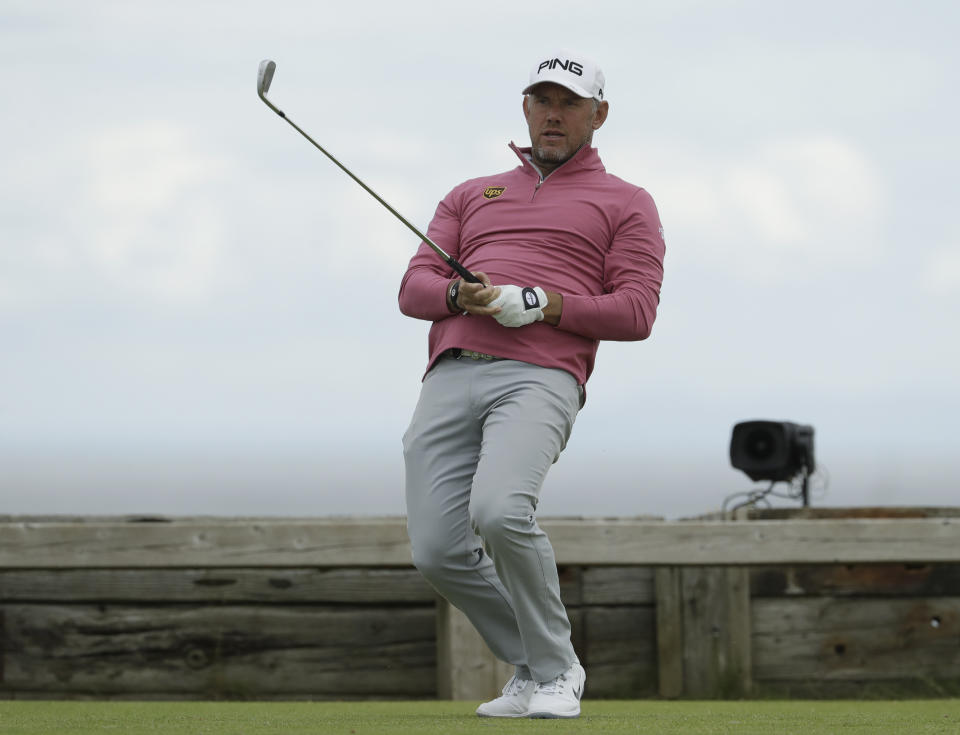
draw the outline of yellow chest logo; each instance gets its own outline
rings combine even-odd
[[[489,199],[494,199],[500,196],[504,192],[506,187],[500,186],[496,187],[488,187],[484,190],[483,194],[484,198]]]

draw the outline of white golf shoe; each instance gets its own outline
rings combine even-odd
[[[528,705],[534,690],[535,683],[531,680],[523,680],[514,675],[503,688],[501,696],[495,699],[480,705],[476,710],[476,714],[481,717],[502,717],[519,718],[526,717],[528,713]]]
[[[577,662],[570,669],[551,681],[536,684],[528,705],[528,718],[575,718],[580,716],[580,702],[584,689],[586,676],[583,667]]]

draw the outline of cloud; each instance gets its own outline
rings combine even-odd
[[[20,175],[2,186],[10,238],[4,245],[0,275],[0,306],[10,308],[48,301],[62,301],[90,291],[171,305],[184,305],[203,298],[217,285],[225,256],[225,214],[217,198],[217,183],[229,175],[226,161],[206,153],[181,125],[163,121],[133,122],[84,136],[80,134],[40,154],[14,156],[13,167]]]
[[[884,250],[883,226],[884,182],[876,166],[855,144],[833,137],[813,137],[778,140],[760,144],[736,156],[688,150],[669,143],[638,155],[644,163],[635,167],[648,172],[650,190],[658,205],[668,236],[668,249],[674,262],[697,263],[750,280],[777,280],[829,267],[848,268]]]
[[[115,285],[170,303],[188,302],[207,293],[216,279],[224,248],[221,214],[212,203],[208,185],[223,174],[223,164],[194,146],[182,128],[166,122],[148,122],[105,132],[94,141],[90,149],[91,182],[85,193],[93,225],[87,246],[89,255],[98,270]]]
[[[921,268],[920,276],[921,284],[926,288],[940,294],[951,294],[960,292],[960,248],[954,246],[939,249],[927,257]]]

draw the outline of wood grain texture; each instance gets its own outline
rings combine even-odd
[[[236,569],[232,568],[198,569],[79,569],[0,570],[0,601],[129,602],[257,602],[275,604],[322,603],[363,604],[381,603],[388,604],[418,603],[428,605],[434,601],[435,593],[417,570],[404,568]]]
[[[684,692],[684,674],[683,593],[680,567],[659,567],[655,571],[656,617],[656,631],[658,674],[658,691],[660,696],[669,699],[680,697]]]
[[[825,598],[765,599],[753,600],[753,669],[757,681],[870,680],[919,678],[960,679],[960,597],[871,599]]]
[[[759,567],[751,570],[751,597],[806,596],[894,596],[907,597],[960,596],[960,565],[914,563],[910,564],[789,565],[777,567]]]
[[[587,672],[586,690],[589,697],[627,699],[656,696],[657,690],[656,612],[652,605],[642,606],[619,606],[615,607],[593,606],[579,608],[579,622],[571,616],[574,629],[575,645]],[[577,643],[578,631],[581,643]]]
[[[500,660],[495,657],[471,623],[463,613],[443,599],[437,601],[437,638],[438,688],[437,695],[440,699],[487,701],[499,695],[504,685],[514,672],[515,667]]]
[[[683,695],[700,698],[716,698],[739,697],[749,694],[751,683],[751,661],[749,628],[750,612],[747,575],[743,568],[684,567],[680,569],[681,580],[683,641],[682,648],[684,679]]]
[[[542,525],[549,535],[561,562],[601,565],[633,564],[644,565],[716,565],[862,562],[896,561],[901,562],[960,561],[960,520],[953,518],[930,519],[824,520],[724,522],[665,522],[657,523],[634,521],[582,520],[544,521]]]
[[[314,606],[195,606],[33,605],[7,604],[0,607],[2,616],[3,694],[24,691],[97,696],[133,693],[203,695],[213,698],[253,698],[282,694],[300,695],[429,696],[436,692],[435,614],[432,607],[385,610],[366,608],[329,608]]]
[[[582,567],[582,604],[589,605],[651,605],[655,602],[654,585],[654,568],[649,566],[619,566],[606,566]]]
[[[473,630],[435,607],[435,593],[411,566],[404,519],[30,518],[0,517],[0,696],[150,698],[424,698],[446,691],[474,701],[493,696],[509,675],[509,667],[494,660]],[[886,517],[777,519],[729,521],[655,521],[648,519],[546,519],[541,522],[556,549],[563,602],[568,606],[574,646],[588,670],[588,697],[725,697],[782,691],[822,696],[911,683],[931,695],[960,678],[960,520],[947,512],[920,516],[903,511]]]
[[[167,523],[91,522],[87,523],[10,521],[0,524],[0,568],[227,567],[410,566],[411,560],[404,519],[320,519],[298,520],[178,520]],[[628,519],[545,519],[541,524],[549,535],[559,564],[610,565],[688,564],[693,565],[870,562],[960,562],[960,518],[946,518],[777,520],[740,522],[706,521],[664,522]]]
[[[412,565],[405,523],[398,519],[319,519],[295,521],[254,520],[185,520],[167,523],[92,522],[88,523],[8,523],[0,525],[0,567],[13,568],[212,567],[406,566]]]

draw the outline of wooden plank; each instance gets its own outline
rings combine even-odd
[[[235,521],[231,520],[135,524],[120,522],[82,523],[0,523],[0,568],[285,567],[356,566],[409,566],[411,562],[404,519],[328,519]],[[960,518],[919,519],[660,522],[629,519],[547,519],[541,524],[550,536],[559,565],[644,565],[667,564],[702,565],[869,562],[960,562]]]
[[[750,582],[750,569],[743,567],[729,567],[724,569],[726,580],[727,624],[727,652],[728,658],[724,676],[727,681],[721,682],[721,695],[739,698],[752,694],[753,673],[752,668],[752,640]]]
[[[582,581],[584,569],[578,565],[558,565],[558,575],[560,586],[560,592],[561,598],[565,606],[575,606],[581,604],[582,600]]]
[[[658,689],[660,697],[669,698],[678,698],[684,691],[683,626],[683,594],[681,586],[681,567],[660,567],[655,570],[656,617],[656,630],[658,673]]]
[[[740,568],[684,567],[681,572],[683,647],[684,695],[699,698],[724,698],[745,696],[749,692],[751,680],[748,581],[746,571]]]
[[[864,562],[960,562],[960,520],[949,518],[934,519],[753,521],[746,522],[686,521],[653,523],[622,520],[543,521],[542,526],[549,535],[560,563],[651,565],[655,564],[710,565]]]
[[[224,569],[108,569],[0,570],[0,601],[131,602],[255,602],[279,604],[302,603],[335,603],[352,604],[385,603],[418,603],[428,605],[434,602],[435,592],[416,570],[400,568],[380,569],[370,568],[314,569]]]
[[[857,680],[862,681],[911,678],[960,679],[960,597],[911,599],[799,598],[753,600],[753,668],[756,681],[833,680]]]
[[[717,677],[718,652],[716,640],[721,632],[716,616],[721,613],[717,591],[717,572],[703,567],[680,569],[682,609],[682,624],[683,634],[682,649],[684,676],[684,695],[711,698],[716,696],[714,684]]]
[[[263,696],[432,696],[436,690],[435,610],[431,607],[379,609],[303,606],[202,606],[22,605],[0,605],[4,622],[0,642],[4,664],[0,695],[22,691],[95,696],[131,694],[203,694],[209,698],[257,698]]]
[[[911,678],[893,676],[889,678],[865,680],[818,678],[811,680],[770,680],[755,683],[754,696],[759,699],[774,700],[804,699],[882,700],[931,699],[960,698],[960,678],[916,677]]]
[[[6,692],[0,687],[0,701],[18,700],[51,701],[88,701],[93,700],[115,702],[171,702],[194,701],[207,702],[211,701],[211,694],[204,692],[188,691],[171,693],[139,692],[130,693],[120,692],[111,693],[105,692],[92,695],[88,693],[64,691],[60,692],[19,690],[15,692]],[[436,701],[436,694],[403,694],[399,695],[383,694],[370,695],[307,693],[279,693],[259,692],[254,696],[245,696],[219,697],[228,700],[267,702],[354,702],[361,703],[371,701]]]
[[[829,507],[809,506],[803,507],[758,508],[743,509],[745,518],[751,520],[787,520],[810,519],[846,519],[857,518],[861,519],[878,518],[953,518],[960,517],[960,507],[900,506],[861,506]]]
[[[228,520],[212,522],[136,523],[111,522],[80,524],[72,523],[11,523],[0,525],[0,567],[13,568],[162,567],[297,567],[322,566],[408,566],[412,565],[405,523],[399,519],[320,519],[296,521],[238,521]]]
[[[586,690],[589,697],[627,699],[655,696],[657,692],[656,611],[652,605],[607,607],[601,606],[584,607],[579,609],[584,645],[578,652],[587,672]]]
[[[571,640],[575,653],[585,667],[589,662],[589,642],[587,636],[586,623],[585,619],[586,611],[591,608],[577,607],[567,607],[567,615],[571,628]]]
[[[960,564],[914,564],[791,565],[780,567],[767,567],[754,569],[751,574],[751,597],[808,596],[960,596]]]
[[[604,566],[600,567],[584,567],[582,574],[582,605],[651,605],[655,603],[654,584],[654,568],[649,566]]]
[[[437,598],[437,695],[440,699],[486,701],[499,695],[504,685],[514,672],[514,667],[497,659],[490,650],[464,613],[442,598]]]

